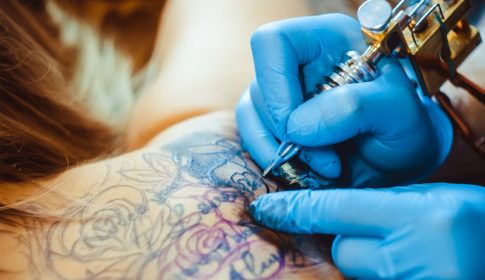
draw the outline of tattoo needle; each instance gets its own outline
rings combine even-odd
[[[283,141],[279,147],[269,166],[265,169],[262,175],[264,177],[272,170],[283,163],[287,161],[299,152],[301,148],[301,146],[291,143],[284,141]]]

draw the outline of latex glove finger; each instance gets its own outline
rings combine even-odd
[[[297,106],[303,102],[302,77],[301,70],[306,70],[306,75],[303,80],[314,85],[305,85],[309,89],[319,83],[323,77],[332,73],[332,66],[340,62],[345,52],[349,50],[362,50],[365,45],[358,22],[350,17],[339,14],[328,14],[324,15],[291,19],[266,24],[256,30],[251,39],[251,43],[257,79],[264,102],[264,108],[259,109],[259,104],[255,104],[259,114],[267,114],[276,128],[276,135],[281,139],[285,135],[288,116]]]
[[[299,158],[304,162],[309,165],[312,170],[318,173],[318,174],[327,178],[336,178],[340,176],[341,170],[341,162],[339,157],[337,153],[333,147],[318,147],[316,148],[303,148],[299,154]]]
[[[396,274],[393,271],[393,264],[388,254],[386,252],[382,239],[361,237],[352,237],[339,235],[334,241],[332,247],[332,257],[337,267],[347,278],[368,279],[382,279],[391,278],[391,276]]]
[[[336,189],[334,190],[316,190],[290,191],[266,194],[253,201],[250,206],[250,213],[257,222],[263,225],[277,230],[296,233],[307,233],[340,234],[358,236],[367,236],[382,237],[402,223],[405,219],[395,219],[402,216],[402,212],[406,210],[400,203],[396,193],[390,189]]]
[[[362,133],[377,133],[387,135],[391,138],[396,129],[387,124],[399,120],[406,120],[401,114],[403,110],[394,111],[396,107],[406,105],[411,102],[420,103],[419,98],[400,65],[393,59],[383,59],[382,74],[376,80],[368,82],[341,86],[332,89],[319,95],[299,106],[289,117],[287,131],[289,139],[295,143],[307,146],[315,146],[330,145],[342,142],[352,138]],[[414,111],[407,111],[406,113],[413,116],[415,112],[414,106],[405,106]],[[408,123],[401,123],[399,129],[405,128]]]
[[[257,82],[255,78],[254,78],[251,83],[249,87],[249,93],[254,110],[259,117],[259,119],[267,130],[268,130],[277,138],[281,141],[285,140],[280,136],[278,134],[275,124],[271,118],[270,114],[267,112],[264,98],[261,92]]]
[[[243,147],[245,148],[260,167],[265,168],[269,165],[279,145],[273,135],[263,124],[255,110],[249,94],[249,90],[246,90],[241,97],[236,108],[236,120],[242,140]]]

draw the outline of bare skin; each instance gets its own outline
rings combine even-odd
[[[213,0],[201,2],[179,0],[168,2],[162,16],[153,59],[159,60],[161,72],[141,97],[137,103],[128,127],[128,136],[129,148],[139,148],[160,131],[177,122],[200,114],[217,110],[233,110],[241,94],[249,84],[254,74],[250,44],[250,38],[253,31],[262,24],[285,18],[310,15],[311,10],[307,2],[298,0],[238,1]]]
[[[298,0],[272,1],[240,1],[242,6],[219,0],[196,7],[197,3],[177,0],[168,3],[162,21],[155,58],[160,59],[162,71],[137,103],[127,130],[129,147],[138,149],[126,154],[69,169],[57,177],[37,182],[33,185],[4,185],[0,194],[0,201],[36,217],[4,213],[0,218],[0,251],[5,253],[0,264],[0,278],[47,279],[275,279],[343,278],[331,262],[330,248],[331,236],[293,236],[268,230],[253,223],[247,213],[249,203],[261,194],[278,190],[275,185],[262,179],[258,168],[241,149],[232,111],[208,114],[182,122],[186,119],[220,109],[231,109],[253,75],[249,42],[250,34],[258,25],[278,19],[309,14],[305,4]]]
[[[35,214],[56,216],[53,220],[45,219],[12,217],[0,224],[0,250],[10,256],[1,262],[0,269],[2,278],[67,279],[191,279],[283,279],[342,278],[330,258],[329,236],[293,236],[268,230],[253,223],[247,212],[249,203],[261,194],[278,190],[276,186],[261,179],[260,171],[241,149],[236,127],[230,111],[206,115],[183,122],[162,133],[146,147],[135,152],[108,160],[75,168],[54,179],[40,184],[55,189],[51,194],[39,197],[19,207]]]

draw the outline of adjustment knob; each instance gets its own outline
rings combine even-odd
[[[380,33],[386,30],[392,17],[392,10],[391,6],[387,1],[383,0],[369,0],[361,4],[357,12],[357,17],[362,27],[374,33]]]

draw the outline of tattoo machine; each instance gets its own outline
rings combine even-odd
[[[485,105],[485,91],[462,75],[458,73],[456,69],[481,41],[480,35],[475,27],[469,24],[466,15],[471,8],[470,0],[422,0],[418,1],[402,0],[393,8],[386,0],[368,0],[359,7],[357,14],[358,19],[362,27],[362,32],[369,46],[361,55],[354,51],[347,52],[342,63],[335,66],[335,72],[331,75],[324,78],[324,84],[318,86],[319,90],[312,97],[337,86],[373,80],[378,76],[378,70],[375,66],[384,55],[388,56],[392,55],[402,58],[406,58],[408,68],[412,69],[417,80],[415,84],[417,88],[422,94],[434,97],[454,123],[455,129],[461,135],[481,154],[485,156],[485,137],[479,137],[474,134],[462,118],[453,109],[446,95],[440,91],[440,87],[446,80],[450,80],[455,86],[462,87]],[[276,180],[296,188],[326,188],[335,186],[335,182],[311,172],[308,166],[294,156],[300,151],[301,146],[283,141],[268,168],[263,173],[263,177],[270,173]]]

